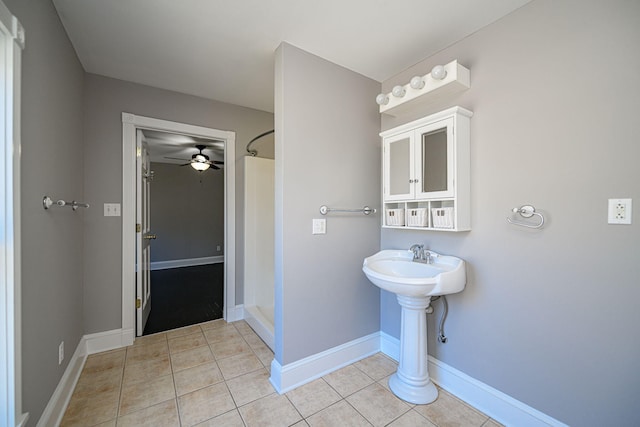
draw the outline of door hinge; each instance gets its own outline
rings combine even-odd
[[[141,301],[138,297],[136,300],[136,307],[138,310],[141,306]]]
[[[141,232],[141,224],[137,223],[136,226],[136,232],[139,233]]]

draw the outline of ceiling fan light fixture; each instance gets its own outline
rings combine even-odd
[[[200,172],[205,171],[210,168],[210,164],[205,162],[195,161],[194,161],[190,163],[190,164],[192,168]]]

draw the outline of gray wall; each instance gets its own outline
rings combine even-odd
[[[83,333],[82,315],[83,237],[83,218],[86,212],[81,209],[75,212],[68,208],[61,208],[44,211],[41,199],[45,194],[57,199],[83,200],[82,86],[84,73],[69,42],[51,2],[4,0],[6,5],[26,28],[26,48],[23,52],[22,75],[22,129],[21,194],[22,216],[22,364],[23,410],[30,413],[30,425],[35,425],[60,379]],[[62,340],[65,344],[65,360],[58,366],[58,346]]]
[[[252,144],[251,149],[254,149],[258,152],[257,157],[274,159],[275,139],[274,132],[257,140]]]
[[[334,214],[327,216],[327,235],[311,235],[312,219],[321,217],[319,207],[324,204],[333,207],[379,206],[380,197],[380,160],[379,117],[375,103],[370,102],[380,90],[380,84],[287,44],[281,44],[276,55],[276,153],[276,253],[275,284],[276,359],[283,365],[320,352],[379,330],[379,292],[361,272],[362,260],[379,249],[379,216],[347,215]]]
[[[639,146],[637,124],[640,91],[638,42],[640,38],[640,2],[625,1],[540,1],[534,2],[383,83],[385,92],[415,75],[427,73],[434,65],[456,59],[471,70],[472,89],[450,101],[475,111],[471,126],[472,231],[465,233],[382,231],[382,248],[408,248],[411,243],[425,243],[433,250],[460,256],[468,261],[468,284],[463,293],[449,297],[450,310],[445,330],[450,342],[443,345],[430,340],[430,355],[565,423],[578,426],[640,425],[640,371],[637,364],[640,359],[640,310],[636,307],[640,298],[640,216],[636,208],[631,226],[607,225],[607,198],[629,197],[640,203]],[[533,231],[509,225],[505,220],[511,208],[529,203],[544,213],[549,221],[543,230]],[[382,295],[382,330],[398,337],[400,311],[392,295]],[[423,109],[403,118],[382,117],[384,129],[434,111]],[[433,338],[437,317],[431,315],[429,332]]]
[[[236,132],[236,242],[243,242],[243,164],[244,148],[251,139],[262,132],[273,128],[273,115],[269,113],[127,82],[86,73],[84,90],[85,108],[85,150],[84,163],[86,171],[84,181],[86,198],[96,206],[100,207],[107,202],[122,202],[122,130],[121,113],[125,111],[133,114]],[[85,334],[121,328],[121,222],[119,217],[105,217],[99,207],[86,213],[84,250],[92,255],[85,260],[84,293]],[[243,260],[242,245],[236,244],[236,301],[241,304],[243,296]]]
[[[150,166],[155,175],[150,187],[150,215],[151,231],[159,237],[151,243],[151,262],[217,256],[223,255],[224,247],[224,171],[211,169],[201,173],[188,166],[184,167],[178,165],[153,162]]]

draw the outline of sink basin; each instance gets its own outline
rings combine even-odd
[[[413,261],[413,252],[405,250],[383,250],[363,260],[363,271],[371,282],[382,289],[399,295],[412,296],[435,296],[456,293],[464,289],[466,282],[465,262],[458,257],[440,255],[431,251],[434,263],[428,264]]]

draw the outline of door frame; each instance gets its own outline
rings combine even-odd
[[[224,302],[223,315],[225,320],[233,321],[238,319],[235,297],[236,240],[235,195],[235,132],[215,129],[141,116],[130,113],[122,112],[123,132],[122,173],[123,179],[122,196],[122,336],[124,345],[131,345],[135,338],[135,297],[135,225],[136,203],[136,129],[153,130],[221,140],[225,140],[224,163],[224,202],[225,206],[224,225]]]
[[[149,156],[149,145],[142,129],[136,129],[136,154],[141,153],[136,158],[136,227],[141,224],[141,229],[135,234],[136,238],[136,336],[142,336],[151,310],[150,297],[150,262],[149,255],[151,242],[145,239],[145,234],[149,232],[149,219],[150,199],[149,195],[151,171],[151,162]],[[138,308],[138,298],[141,302]]]
[[[20,191],[21,149],[21,55],[25,45],[25,31],[21,24],[1,0],[0,2],[0,68],[0,165],[0,243],[0,425],[21,426],[27,423],[28,413],[22,413],[21,293],[21,195]]]

